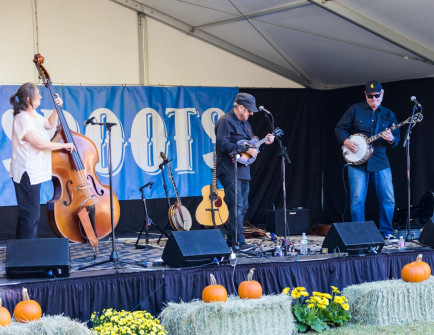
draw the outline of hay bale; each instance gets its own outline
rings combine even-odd
[[[167,307],[163,310],[160,316],[162,323],[170,335],[227,335],[231,334],[244,335],[259,335],[290,334],[295,333],[295,325],[291,309],[292,299],[286,295],[272,295],[270,296],[263,296],[259,299],[241,299],[238,297],[230,296],[226,302],[205,303],[197,300],[187,303],[169,303]]]
[[[64,334],[73,335],[89,335],[93,333],[86,327],[86,325],[77,321],[74,321],[67,317],[59,315],[55,316],[45,316],[38,320],[27,323],[21,323],[13,321],[8,327],[0,327],[0,335],[66,335]]]
[[[351,322],[356,323],[382,325],[396,325],[418,321],[434,321],[434,277],[431,277],[420,283],[416,283],[404,282],[402,279],[381,281],[350,286],[344,289],[342,293],[348,298],[352,317]]]

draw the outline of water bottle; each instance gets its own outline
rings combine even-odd
[[[401,235],[398,241],[398,250],[405,250],[405,240],[404,240],[402,235]]]
[[[302,233],[301,239],[300,242],[300,254],[303,255],[307,255],[308,251],[308,241],[305,233]]]
[[[277,257],[281,257],[282,255],[282,253],[281,246],[276,246],[275,249],[274,256]]]

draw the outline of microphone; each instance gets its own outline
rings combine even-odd
[[[261,106],[258,108],[260,112],[261,111],[262,111],[266,113],[270,114],[272,113],[263,107],[265,106]]]
[[[90,124],[94,124],[95,117],[92,117],[90,118],[84,122],[84,125],[85,127]]]
[[[422,108],[422,106],[417,100],[415,96],[411,96],[410,100],[416,104],[419,108]]]

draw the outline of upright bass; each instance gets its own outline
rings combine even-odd
[[[71,241],[84,243],[88,242],[94,247],[98,245],[98,240],[108,235],[111,231],[111,221],[110,190],[108,186],[101,184],[95,172],[95,166],[99,161],[98,152],[94,143],[87,137],[69,129],[65,116],[61,107],[54,103],[58,115],[60,124],[57,128],[52,141],[59,143],[74,143],[76,150],[69,152],[58,150],[52,152],[52,168],[54,192],[53,198],[47,204],[49,226],[56,236],[69,238]],[[45,87],[49,89],[53,102],[55,98],[49,74],[43,65],[44,59],[40,54],[36,54],[33,60]],[[113,192],[113,226],[115,227],[119,221],[120,211],[119,204],[116,196]]]

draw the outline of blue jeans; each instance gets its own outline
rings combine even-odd
[[[38,226],[40,219],[40,190],[41,184],[31,185],[27,171],[21,177],[20,183],[14,183],[18,207],[18,220],[16,232],[16,239],[33,239],[37,238]]]
[[[233,176],[226,176],[226,175],[219,178],[220,181],[225,191],[225,195],[224,199],[228,207],[229,215],[229,231],[227,237],[227,244],[232,245],[235,241],[235,221],[237,225],[237,243],[245,243],[245,237],[243,231],[243,221],[249,205],[248,200],[250,185],[250,181],[244,180],[238,180],[237,191],[238,195],[237,200],[237,214],[235,220],[235,213],[234,209],[235,201],[235,184]]]
[[[375,172],[370,172],[364,171],[352,166],[348,166],[348,175],[350,188],[351,212],[352,221],[356,222],[365,221],[365,203],[370,177],[372,180],[380,205],[379,231],[384,236],[389,234],[393,234],[392,222],[395,205],[393,185],[392,180],[392,176],[390,168]]]

